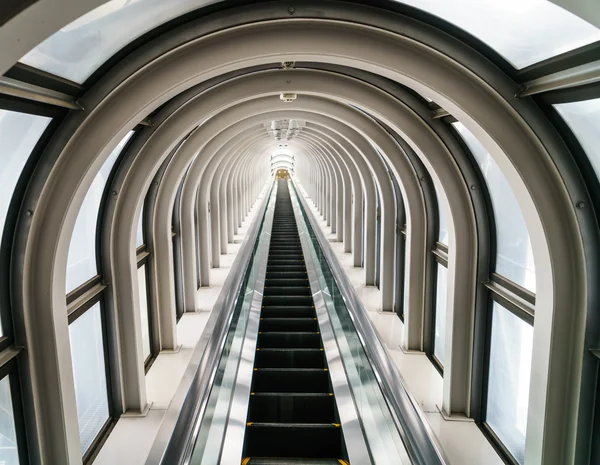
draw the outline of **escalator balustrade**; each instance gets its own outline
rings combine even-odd
[[[346,464],[342,433],[315,309],[290,196],[287,180],[279,180],[271,236],[260,322],[245,436],[243,465],[313,465]]]

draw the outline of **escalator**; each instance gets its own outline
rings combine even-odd
[[[444,460],[425,422],[418,406],[408,392],[352,285],[333,253],[326,237],[319,229],[307,202],[295,181],[280,180],[266,189],[259,212],[248,230],[248,239],[238,253],[211,314],[176,393],[165,415],[145,465],[367,465],[444,465]]]
[[[287,182],[279,179],[270,244],[262,305],[243,450],[244,465],[299,464],[325,465],[347,463],[342,432],[322,340]]]

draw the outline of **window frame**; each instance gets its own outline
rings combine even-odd
[[[536,294],[511,280],[495,272],[496,266],[496,247],[497,241],[496,220],[492,202],[487,183],[468,144],[452,123],[457,121],[450,119],[445,119],[446,125],[452,135],[471,162],[480,186],[478,190],[484,201],[486,212],[486,219],[489,236],[487,281],[483,282],[481,288],[483,304],[476,309],[481,313],[476,318],[474,329],[474,341],[475,347],[482,347],[483,351],[478,362],[474,356],[472,371],[473,375],[471,403],[472,407],[472,417],[479,428],[503,461],[510,465],[520,465],[486,421],[491,349],[492,321],[493,314],[492,309],[494,301],[527,323],[533,326],[535,314],[535,304]],[[481,323],[476,323],[479,318]]]
[[[599,48],[600,42],[593,43],[551,58],[522,69],[517,70],[495,51],[475,37],[468,34],[452,24],[437,18],[426,12],[401,4],[389,6],[391,9],[423,21],[427,24],[440,29],[462,41],[486,57],[519,85],[528,80],[539,77],[591,61]],[[81,86],[71,82],[60,83],[61,79],[57,77],[32,68],[23,76],[30,74],[35,76],[35,83],[42,86],[64,92],[70,95],[80,95],[93,86],[104,74],[109,69],[126,56],[148,40],[190,19],[196,18],[208,10],[201,9],[176,18],[164,24],[162,28],[153,29],[125,46],[111,57]],[[569,129],[565,129],[560,116],[554,114],[550,105],[541,106],[547,102],[556,101],[557,93],[560,101],[571,101],[580,97],[580,92],[585,90],[585,85],[556,92],[548,92],[539,96],[533,97],[564,139],[572,153],[576,156],[578,151],[572,147],[578,145],[577,139],[573,141],[565,139],[573,136]],[[51,136],[54,132],[50,127],[60,121],[67,111],[51,106],[20,99],[14,99],[0,95],[0,106],[13,111],[30,112],[41,115],[46,114],[54,118],[39,142],[47,135]],[[31,80],[12,74],[27,68],[27,65],[17,64],[7,72],[6,76],[16,78],[24,82],[32,82]],[[491,305],[492,293],[489,288],[485,286],[485,294],[483,298],[488,303],[484,307]],[[580,169],[588,187],[589,185],[589,170]],[[595,96],[590,98],[596,98],[600,96],[600,87],[595,85],[591,91]],[[6,336],[0,339],[0,349],[5,350],[10,344],[5,342]],[[1,317],[4,324],[7,312],[2,308]],[[595,204],[600,206],[600,195],[591,195],[599,203]],[[591,184],[594,188],[599,186],[598,180],[594,179]],[[452,122],[452,116],[444,117],[443,122]],[[584,57],[582,53],[593,46],[595,50],[588,50]],[[488,318],[488,311],[483,317]],[[495,281],[492,275],[489,280]],[[494,247],[493,239],[490,246]],[[503,286],[507,283],[497,283]],[[599,193],[597,188],[594,193]],[[579,60],[573,63],[573,59]],[[364,266],[364,255],[362,258]],[[9,311],[13,309],[9,306]],[[435,282],[433,288],[435,290]]]
[[[444,365],[435,355],[435,324],[437,312],[437,297],[438,279],[437,275],[438,267],[442,266],[448,269],[448,247],[438,241],[431,253],[434,263],[431,273],[431,282],[432,296],[430,308],[430,320],[431,322],[428,329],[430,340],[430,342],[426,347],[425,353],[442,378],[444,377]]]
[[[13,267],[12,251],[20,239],[17,233],[27,187],[45,148],[67,113],[65,109],[6,95],[0,95],[0,110],[47,118],[49,121],[36,142],[24,163],[10,198],[2,231],[0,231],[0,268],[4,271],[0,280],[0,319],[2,327],[2,336],[0,336],[0,381],[8,376],[17,450],[20,465],[30,464],[30,435],[34,435],[33,418],[26,408],[30,401],[26,392],[23,388],[23,371],[27,355],[23,348],[24,344],[16,341],[22,337],[20,315],[14,313],[14,304],[12,300],[15,271]]]
[[[107,310],[105,304],[105,291],[107,287],[105,284],[98,283],[81,296],[80,301],[76,299],[72,301],[70,308],[67,309],[67,317],[69,326],[95,306],[99,304],[102,327],[103,350],[108,411],[108,417],[100,430],[88,448],[82,456],[82,460],[84,464],[89,464],[93,462],[118,420],[118,412],[115,411],[112,388],[113,384],[110,356],[109,337],[109,331],[107,317]]]
[[[103,253],[102,235],[104,226],[106,210],[110,195],[111,187],[124,156],[129,150],[139,131],[135,130],[123,146],[112,167],[106,181],[98,209],[95,236],[96,275],[92,277],[66,294],[67,318],[69,325],[75,321],[99,302],[102,326],[102,330],[107,396],[109,412],[109,416],[96,437],[82,456],[83,464],[89,464],[94,460],[118,420],[120,413],[115,405],[114,368],[110,358],[114,358],[110,328],[112,324],[108,315],[110,305],[106,300],[108,296],[107,290],[108,286],[103,279],[104,273],[102,257]]]
[[[176,320],[177,324],[185,313],[184,298],[184,285],[183,281],[181,239],[181,215],[180,211],[183,188],[187,176],[187,171],[178,188],[173,207],[172,222],[172,250],[173,258],[175,307]]]
[[[24,408],[24,403],[19,363],[18,359],[23,356],[22,350],[13,348],[6,351],[2,351],[2,358],[8,358],[0,368],[0,382],[8,376],[13,414],[13,420],[15,428],[15,433],[19,463],[25,465],[30,463],[27,435],[27,429]]]
[[[144,266],[146,285],[146,292],[147,304],[150,350],[150,354],[144,361],[144,366],[145,374],[147,374],[155,361],[160,351],[160,347],[158,339],[157,324],[155,312],[153,310],[151,288],[152,284],[151,273],[151,255],[146,244],[143,244],[136,249],[136,271]]]
[[[514,311],[511,303],[510,306],[505,305],[506,299],[491,291],[488,301],[486,319],[486,330],[484,360],[483,383],[481,409],[481,418],[475,422],[504,462],[510,465],[520,465],[491,426],[487,422],[487,404],[489,392],[489,383],[491,359],[491,344],[493,324],[493,306],[494,302],[498,303],[501,307],[532,327],[534,323],[533,315],[527,315],[520,311]]]

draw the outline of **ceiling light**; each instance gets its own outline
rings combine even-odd
[[[293,93],[282,93],[284,94],[280,94],[280,98],[283,102],[288,103],[290,103],[297,99],[297,94]]]

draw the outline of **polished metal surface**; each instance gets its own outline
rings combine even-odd
[[[203,416],[227,333],[240,293],[245,273],[239,272],[228,275],[204,330],[195,348],[187,368],[169,407],[166,412],[149,454],[146,460],[146,465],[166,464],[171,465],[183,463],[184,457],[189,457],[193,449],[199,429],[199,420]],[[254,247],[263,218],[260,212],[264,211],[271,196],[265,196],[249,229],[245,240],[232,265],[233,270],[246,269],[252,256]]]
[[[318,320],[322,340],[340,420],[349,461],[353,464],[373,464],[356,408],[355,401],[351,392],[327,309],[324,297],[326,291],[322,288],[312,256],[309,247],[310,238],[306,232],[306,228],[295,193],[290,188],[290,196],[299,233],[304,259]]]
[[[270,242],[277,190],[277,183],[272,190],[270,203],[266,213],[261,235],[264,239],[260,244],[260,250],[256,251],[255,260],[258,260],[258,264],[255,282],[248,285],[253,287],[252,291],[253,295],[237,376],[223,443],[220,464],[225,465],[239,465],[242,461],[244,439],[249,403],[260,320],[261,308],[266,277],[267,264],[269,255]]]
[[[422,411],[414,398],[406,388],[406,384],[378,335],[367,313],[351,283],[332,250],[327,239],[322,232],[303,195],[297,195],[298,199],[302,205],[337,284],[373,370],[376,376],[387,404],[390,408],[397,426],[412,462],[419,465],[442,465],[446,463],[443,453]],[[302,192],[295,180],[291,179],[297,192]]]
[[[433,112],[432,119],[440,119],[445,117],[450,116],[450,113],[446,110],[442,108],[438,108]]]
[[[554,90],[586,85],[600,81],[600,60],[598,60],[538,78],[525,83],[522,90],[516,95],[519,97],[524,97]]]
[[[0,94],[16,97],[69,109],[74,110],[80,110],[84,109],[74,99],[67,95],[62,93],[9,78],[0,76]]]

